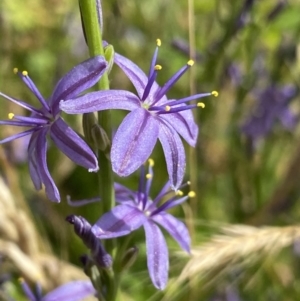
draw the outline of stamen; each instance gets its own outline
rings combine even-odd
[[[188,197],[193,198],[197,195],[196,194],[194,191],[190,191],[188,194]]]
[[[13,68],[14,75],[15,74],[19,73],[18,72],[18,68]]]
[[[152,77],[154,70],[157,58],[158,52],[158,50],[161,45],[161,41],[162,40],[158,39],[156,41],[157,46],[154,52],[150,66],[148,77],[150,79]]]
[[[190,186],[191,185],[191,181],[187,181],[186,184]]]
[[[28,123],[28,124],[42,125],[46,125],[50,121],[45,118],[37,118],[33,117],[19,116],[12,113],[11,113],[7,116],[11,119],[10,117],[14,118],[16,120]],[[29,126],[31,125],[27,125]]]
[[[20,76],[23,81],[30,90],[36,97],[44,108],[49,112],[50,112],[50,108],[48,104],[43,97],[39,91],[34,83],[28,75],[28,72],[23,70],[21,74],[19,73]]]
[[[165,111],[167,111],[167,112],[171,110],[171,107],[167,105],[166,107],[165,105]]]
[[[205,104],[203,102],[199,102],[198,104],[197,102],[197,107],[205,108]]]
[[[216,91],[212,91],[211,94],[216,97],[218,97],[219,93]]]
[[[145,177],[147,178],[145,179],[151,179],[152,177],[152,175],[148,173],[148,175],[147,173]]]
[[[178,199],[177,200],[177,196],[175,196],[170,199],[154,210],[152,211],[151,215],[153,216],[157,214],[162,211],[164,211],[176,206],[184,202],[188,199],[188,196],[184,196]]]
[[[151,158],[148,159],[149,166],[153,167],[154,165],[154,160]]]
[[[151,104],[153,105],[159,101],[168,91],[179,79],[192,65],[193,60],[189,60],[185,66],[184,66],[169,79],[165,84],[158,92],[155,97],[155,99],[153,103]]]
[[[182,196],[183,194],[184,193],[180,190],[177,190],[175,194],[178,196]]]
[[[10,113],[9,112],[8,117],[10,120],[14,118],[15,114],[14,113]]]
[[[189,60],[187,63],[187,65],[192,66],[194,65],[194,61],[193,60]]]
[[[32,301],[36,301],[37,299],[35,295],[33,293],[31,289],[28,284],[27,284],[23,278],[19,278],[18,280],[22,288],[24,293],[28,299]]]
[[[146,86],[142,97],[142,101],[144,101],[148,96],[152,86],[155,80],[157,75],[157,71],[161,70],[163,68],[159,65],[155,65],[157,66],[154,66],[152,73],[151,71],[151,76],[149,77],[148,82]]]

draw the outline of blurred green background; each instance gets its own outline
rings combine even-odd
[[[192,57],[197,63],[168,93],[169,98],[181,98],[191,94],[218,90],[219,98],[205,98],[206,108],[193,111],[200,129],[197,147],[193,150],[186,145],[187,161],[186,181],[190,179],[197,196],[181,208],[175,209],[173,213],[185,220],[191,232],[195,251],[212,243],[211,253],[205,253],[206,258],[181,254],[177,245],[167,235],[171,259],[170,284],[165,292],[155,292],[147,273],[143,230],[139,231],[133,236],[140,251],[138,262],[124,275],[119,300],[300,300],[299,218],[300,212],[300,130],[297,124],[291,129],[284,127],[275,116],[269,131],[252,143],[240,127],[254,114],[256,106],[263,100],[256,96],[267,87],[293,85],[296,94],[286,106],[297,120],[299,115],[300,33],[300,2],[296,0],[285,1],[263,0],[250,1],[232,0],[175,1],[167,0],[135,0],[119,1],[103,1],[104,39],[114,46],[115,51],[131,59],[147,73],[157,38],[162,40],[158,61],[163,67],[156,80],[162,84]],[[1,0],[0,5],[0,91],[33,104],[38,104],[13,71],[14,66],[27,71],[45,97],[49,96],[57,80],[73,66],[88,58],[88,52],[82,33],[78,2],[69,0]],[[35,191],[28,174],[25,143],[20,140],[0,147],[0,169],[4,184],[14,198],[17,219],[19,210],[25,212],[35,227],[38,250],[79,266],[78,257],[86,251],[80,240],[76,238],[71,227],[64,220],[68,214],[82,215],[93,224],[99,217],[98,203],[78,208],[68,207],[64,196],[69,195],[75,200],[97,195],[97,177],[76,166],[55,148],[50,148],[48,155],[49,167],[63,197],[62,204],[54,204],[46,199],[44,193]],[[18,239],[10,239],[3,224],[0,228],[0,252],[5,254],[1,273],[10,273],[13,281],[22,273],[14,260],[2,250],[5,242],[13,242],[25,254],[34,259]],[[156,195],[167,179],[165,164],[159,143],[152,156],[155,162],[152,196]],[[135,90],[118,67],[114,67],[110,75],[111,88]],[[193,259],[197,261],[212,260],[212,264],[178,280],[181,269]],[[1,98],[0,118],[5,120],[9,112],[25,114],[21,109]],[[128,178],[115,179],[133,189],[137,189],[138,172]],[[81,116],[64,116],[76,130],[81,131]],[[113,123],[115,130],[126,113],[113,111]],[[1,126],[1,140],[19,130]],[[213,251],[227,251],[231,246],[232,252],[221,261]],[[228,244],[216,245],[216,235],[221,233]],[[49,279],[47,289],[60,284],[60,280]],[[261,236],[262,226],[270,226],[270,234]],[[272,100],[265,113],[273,112]],[[1,215],[5,218],[7,209],[3,206]],[[8,288],[15,293],[17,285]],[[235,238],[237,245],[230,244]]]

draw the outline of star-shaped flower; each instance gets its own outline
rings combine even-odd
[[[24,127],[31,128],[0,141],[0,144],[31,134],[28,150],[29,164],[30,175],[36,189],[40,190],[43,183],[49,199],[56,202],[60,202],[60,197],[59,192],[49,172],[46,161],[47,143],[46,137],[48,133],[55,144],[63,153],[76,163],[86,168],[90,171],[98,171],[98,161],[91,149],[81,137],[67,125],[60,115],[59,102],[63,99],[70,99],[78,96],[80,93],[94,85],[100,78],[106,69],[107,64],[103,57],[96,56],[76,66],[63,77],[58,82],[50,98],[45,100],[31,79],[26,71],[20,72],[16,69],[14,70],[20,77],[41,104],[41,108],[36,108],[22,101],[6,95],[0,92],[1,96],[21,106],[31,112],[30,117],[21,116],[17,116],[12,113],[8,115],[10,120],[4,121],[0,121],[0,125],[6,125]]]
[[[183,179],[186,164],[184,148],[178,133],[192,146],[195,146],[198,134],[198,127],[194,121],[191,109],[198,107],[204,107],[203,103],[189,105],[185,104],[190,101],[211,95],[217,96],[217,92],[198,94],[178,100],[170,100],[165,96],[169,90],[186,71],[195,63],[191,60],[175,74],[171,78],[162,88],[155,81],[157,73],[162,67],[156,64],[158,49],[161,43],[160,40],[157,40],[157,47],[154,54],[148,76],[135,64],[128,59],[118,54],[115,54],[114,61],[125,73],[135,87],[138,95],[122,90],[112,90],[92,92],[75,100],[62,101],[60,107],[65,113],[74,114],[93,112],[110,109],[120,109],[132,111],[125,118],[119,127],[114,137],[111,152],[111,159],[114,172],[121,176],[127,176],[139,168],[149,157],[152,152],[158,138],[162,145],[166,160],[169,176],[173,189],[178,189]]]
[[[153,176],[153,160],[149,159],[149,169],[147,175],[143,166],[138,191],[134,192],[119,184],[115,184],[117,202],[120,203],[109,212],[104,214],[91,229],[97,237],[101,239],[107,239],[126,235],[142,226],[144,227],[146,237],[147,257],[147,263],[150,276],[155,287],[159,289],[164,289],[167,283],[169,263],[167,246],[163,235],[157,224],[161,226],[177,241],[181,248],[188,252],[190,251],[190,238],[188,230],[184,224],[165,211],[180,204],[189,198],[195,196],[194,192],[190,192],[187,196],[182,196],[182,192],[179,190],[176,195],[170,198],[165,202],[159,206],[158,203],[169,193],[175,193],[169,190],[170,182],[166,183],[157,197],[153,200],[149,197],[149,193]],[[181,195],[181,197],[176,196]]]
[[[93,286],[91,282],[92,281],[84,280],[73,281],[65,284],[55,289],[44,296],[42,296],[41,290],[39,286],[37,287],[35,295],[26,282],[22,279],[20,279],[20,283],[25,294],[29,301],[57,301],[55,300],[64,301],[79,301],[85,298],[96,294],[96,291]]]

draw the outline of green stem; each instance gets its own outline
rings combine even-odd
[[[104,56],[104,52],[100,27],[98,21],[98,17],[95,0],[79,0],[82,19],[86,38],[89,49],[90,56],[100,55]],[[99,184],[100,194],[102,201],[102,213],[106,212],[112,209],[115,203],[114,188],[113,174],[110,160],[107,157],[103,152],[99,152],[100,171],[99,174]],[[111,114],[109,110],[98,112],[98,122],[105,131],[111,140],[112,127],[111,124]],[[96,86],[97,90],[105,90],[109,89],[108,75],[105,73]],[[112,251],[110,247],[106,246],[108,252]]]
[[[99,22],[96,4],[96,0],[79,0],[79,3],[84,31],[89,50],[89,53],[91,57],[98,55],[104,56],[104,52],[102,39],[102,35]],[[111,163],[107,154],[101,151],[99,151],[98,155],[100,170],[98,174],[99,180],[99,186],[101,201],[101,207],[100,214],[110,211],[115,206],[114,183]],[[107,301],[111,301],[115,300],[117,292],[115,277],[113,270],[109,270],[111,271],[105,275],[107,289],[106,298]],[[106,133],[109,139],[111,139],[112,134],[111,115],[110,110],[98,112],[98,122]],[[96,85],[96,90],[109,90],[109,82],[107,73],[105,73]],[[108,253],[112,253],[113,245],[113,241],[108,241],[105,246]]]

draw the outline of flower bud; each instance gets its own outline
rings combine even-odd
[[[139,250],[136,246],[129,248],[125,253],[121,261],[121,271],[124,271],[128,269],[133,265],[137,258]]]
[[[115,52],[113,47],[112,45],[108,45],[104,47],[104,56],[108,64],[107,70],[107,74],[109,74],[111,70],[114,63],[114,56]]]
[[[86,138],[87,142],[91,144],[95,151],[100,150],[105,153],[109,153],[111,144],[110,140],[107,135],[103,128],[99,125],[95,116],[94,113],[85,113],[87,114],[83,114],[83,126],[84,134]]]

